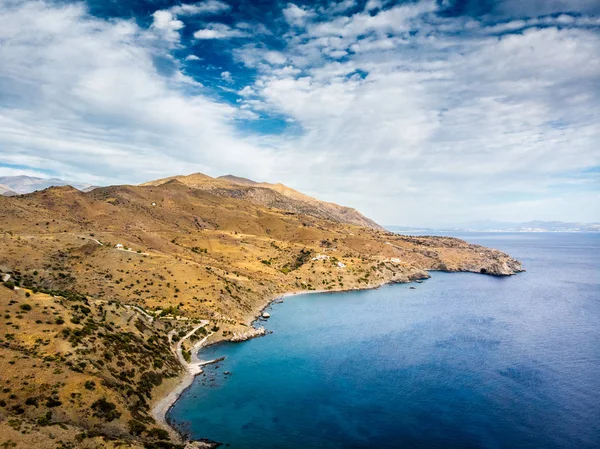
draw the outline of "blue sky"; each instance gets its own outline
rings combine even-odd
[[[0,175],[31,174],[97,184],[138,183],[154,178],[201,171],[213,176],[230,173],[262,181],[281,182],[322,199],[355,207],[381,223],[430,226],[479,219],[522,221],[533,219],[600,221],[600,2],[594,0],[427,0],[409,1],[351,0],[310,2],[217,0],[175,2],[168,0],[0,0]]]

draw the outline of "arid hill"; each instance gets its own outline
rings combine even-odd
[[[153,181],[143,184],[157,186],[175,180],[193,188],[210,192],[216,195],[233,198],[243,199],[256,205],[302,214],[309,215],[342,223],[368,227],[375,229],[383,229],[378,224],[364,216],[354,209],[337,205],[333,203],[323,202],[280,184],[260,183],[244,178],[229,175],[213,178],[200,173],[186,176],[177,176]]]
[[[250,324],[268,302],[285,292],[373,288],[389,282],[406,282],[427,277],[427,270],[465,271],[508,276],[521,270],[520,263],[504,253],[451,238],[402,236],[371,227],[348,224],[346,219],[319,212],[319,205],[280,188],[248,186],[231,181],[194,175],[137,186],[102,187],[86,193],[70,187],[56,187],[26,195],[0,198],[0,300],[0,441],[5,447],[76,448],[131,447],[161,448],[182,447],[152,412],[153,405],[176,384],[182,372],[181,359],[193,360],[193,346],[206,337],[211,342],[227,339],[242,339],[255,334]]]

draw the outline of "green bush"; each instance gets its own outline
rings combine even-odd
[[[49,408],[53,408],[62,405],[62,402],[56,398],[52,397],[51,397],[47,399],[45,405]]]
[[[138,436],[142,434],[143,432],[147,430],[147,426],[141,422],[136,420],[130,420],[128,423],[129,430],[132,435]]]
[[[169,435],[167,431],[163,429],[157,428],[152,428],[149,432],[148,430],[148,435],[149,437],[161,440],[167,440],[169,439]]]
[[[104,397],[94,402],[91,407],[94,412],[93,416],[103,419],[108,422],[118,419],[122,414],[116,410],[116,405],[108,401]]]

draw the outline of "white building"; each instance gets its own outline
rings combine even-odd
[[[123,244],[117,243],[115,246],[115,248],[119,249],[123,249],[124,248]]]

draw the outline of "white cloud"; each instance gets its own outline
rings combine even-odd
[[[245,31],[244,31],[230,27],[224,24],[218,23],[210,23],[203,29],[199,30],[194,33],[194,37],[199,40],[222,39],[249,37],[251,35]]]
[[[365,6],[365,11],[371,11],[380,8],[382,8],[383,5],[381,0],[368,0]]]
[[[151,27],[155,32],[159,38],[171,44],[178,44],[180,40],[180,35],[179,31],[186,26],[177,16],[190,16],[215,14],[227,11],[231,8],[229,5],[223,2],[216,0],[206,0],[206,1],[193,4],[187,4],[177,5],[164,10],[158,10],[153,13],[153,21]]]
[[[174,15],[185,15],[189,16],[193,15],[214,14],[225,12],[231,9],[231,6],[226,3],[216,0],[207,0],[207,1],[191,4],[184,4],[175,6],[169,9]]]
[[[282,10],[284,17],[289,24],[295,26],[300,26],[305,25],[306,21],[315,15],[314,11],[308,9],[302,8],[293,3],[289,3],[286,8]]]
[[[376,15],[372,15],[366,12],[356,14],[349,17],[343,16],[330,21],[320,22],[309,26],[308,35],[313,37],[326,36],[335,36],[355,38],[360,35],[374,32],[381,35],[392,33],[405,32],[410,30],[412,25],[412,21],[425,14],[435,11],[437,8],[436,2],[429,0],[422,0],[421,2],[402,4],[380,12]]]
[[[198,61],[202,59],[203,58],[198,57],[197,55],[191,54],[192,55],[188,55],[185,59],[187,61]]]
[[[327,7],[320,10],[321,14],[338,14],[343,13],[357,6],[357,0],[340,0],[342,1],[333,2]]]
[[[175,15],[171,12],[166,10],[160,10],[153,13],[153,22],[151,26],[160,36],[160,37],[169,42],[174,43],[179,42],[180,36],[178,31],[185,27],[184,23],[181,21],[176,19]]]
[[[221,73],[220,76],[223,80],[229,83],[233,82],[233,78],[230,72],[229,71],[225,71]]]
[[[267,51],[264,55],[264,60],[271,64],[276,65],[281,65],[285,63],[286,61],[286,57],[283,53],[276,51]]]

